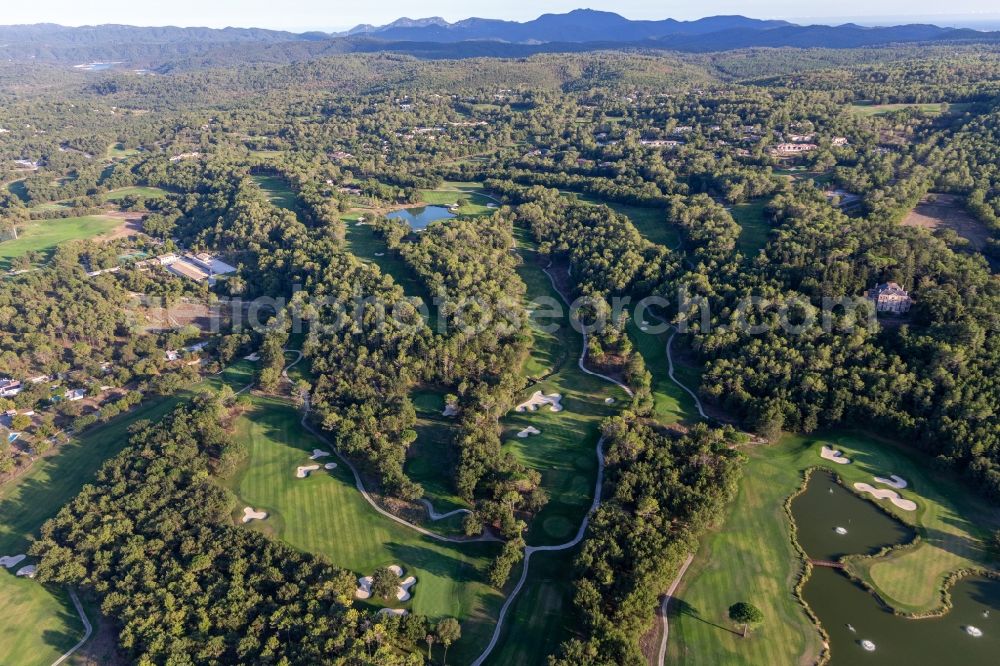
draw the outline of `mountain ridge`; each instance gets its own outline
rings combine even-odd
[[[206,67],[225,62],[257,63],[300,62],[339,53],[393,52],[433,59],[452,59],[470,57],[524,57],[540,53],[575,52],[606,50],[650,50],[701,53],[753,48],[851,48],[920,43],[1000,42],[1000,33],[922,24],[870,27],[848,23],[837,26],[796,24],[785,21],[756,19],[737,15],[712,16],[690,21],[632,21],[612,12],[577,10],[563,14],[545,14],[527,23],[470,17],[452,24],[440,17],[413,19],[404,17],[384,26],[360,25],[341,33],[306,32],[297,33],[260,28],[144,27],[110,24],[94,26],[70,27],[48,24],[0,26],[0,58],[12,62],[42,62],[70,64],[93,62],[124,62],[123,66],[168,72],[181,62]]]

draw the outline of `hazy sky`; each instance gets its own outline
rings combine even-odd
[[[739,14],[763,18],[814,18],[909,17],[916,20],[946,24],[954,17],[1000,18],[995,0],[951,0],[945,4],[938,0],[841,0],[833,4],[827,0],[703,0],[699,2],[655,2],[651,0],[509,0],[502,2],[475,0],[380,0],[373,2],[334,0],[168,0],[149,2],[138,0],[4,0],[0,24],[49,22],[71,25],[114,23],[138,25],[157,25],[262,27],[296,30],[325,30],[346,28],[361,23],[383,24],[400,17],[442,16],[451,21],[471,16],[523,20],[548,12],[562,12],[582,6],[613,11],[632,19],[689,19],[718,14]]]

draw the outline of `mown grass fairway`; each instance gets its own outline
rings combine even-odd
[[[361,575],[368,575],[377,567],[397,563],[418,580],[411,602],[392,604],[433,618],[456,617],[462,622],[463,637],[449,652],[457,663],[467,663],[489,637],[503,595],[485,583],[488,565],[499,550],[498,543],[449,544],[432,540],[375,512],[357,491],[351,471],[341,463],[332,472],[321,468],[303,479],[295,477],[297,466],[310,464],[309,456],[314,447],[329,450],[329,446],[314,437],[300,425],[301,414],[291,405],[279,400],[254,397],[253,408],[236,422],[236,436],[248,445],[249,465],[230,483],[244,503],[269,513],[267,520],[251,523],[249,528],[263,530],[305,551],[325,555],[334,563]],[[320,463],[338,460],[333,456],[321,459]]]
[[[19,230],[17,239],[0,242],[0,270],[8,270],[11,266],[11,260],[32,252],[39,252],[47,259],[58,245],[71,241],[92,238],[106,234],[122,224],[122,220],[99,215],[41,220],[28,223]]]
[[[597,465],[595,451],[601,420],[619,410],[630,399],[622,390],[607,381],[582,372],[576,362],[582,345],[581,335],[570,326],[565,307],[561,317],[538,319],[547,309],[539,309],[539,301],[563,303],[542,268],[543,264],[526,233],[518,233],[518,250],[524,261],[518,272],[527,287],[525,308],[536,311],[532,318],[533,331],[539,335],[532,351],[534,367],[543,367],[559,356],[555,347],[565,351],[565,356],[551,374],[526,388],[520,397],[523,401],[539,390],[546,394],[558,393],[562,395],[562,411],[552,412],[549,406],[540,406],[537,411],[509,412],[501,423],[504,428],[505,446],[522,462],[541,473],[543,486],[549,494],[549,503],[533,519],[526,536],[529,545],[547,545],[563,543],[572,537],[591,504]],[[515,435],[530,424],[542,433],[521,439]],[[554,325],[557,331],[539,331],[540,327]]]
[[[104,196],[107,201],[117,202],[127,197],[138,197],[146,199],[160,199],[166,197],[166,191],[157,187],[133,186],[116,189],[109,192]]]
[[[696,664],[744,663],[757,665],[811,663],[820,652],[819,635],[794,596],[793,588],[803,565],[791,542],[790,525],[783,508],[783,501],[801,486],[805,469],[822,466],[840,475],[848,486],[859,480],[873,483],[872,475],[898,474],[912,484],[900,494],[917,502],[918,510],[908,515],[884,500],[878,503],[922,532],[924,543],[896,557],[874,561],[872,578],[888,602],[910,611],[919,607],[906,601],[919,601],[932,608],[939,600],[940,583],[946,572],[975,562],[981,531],[998,524],[998,510],[968,495],[953,478],[929,468],[929,459],[894,444],[880,442],[861,434],[825,433],[815,437],[787,436],[778,443],[751,449],[738,495],[720,528],[706,537],[692,566],[679,589],[672,611],[668,657],[673,663]],[[761,608],[768,621],[745,640],[734,633],[725,613],[732,602],[749,599]],[[819,450],[822,442],[828,442],[855,462],[841,466],[819,458]]]
[[[642,321],[629,320],[627,331],[636,349],[641,355],[653,379],[652,388],[654,403],[653,416],[659,423],[668,424],[686,421],[699,418],[694,399],[669,377],[669,365],[666,352],[666,346],[671,334],[672,330],[661,333],[641,330]],[[651,318],[649,329],[658,323]],[[686,384],[696,390],[698,384]]]
[[[508,612],[508,616],[497,647],[486,662],[487,666],[519,666],[542,663],[545,655],[557,653],[560,645],[567,640],[578,635],[580,628],[576,621],[578,614],[573,602],[574,589],[571,583],[573,562],[579,551],[579,547],[572,550],[559,552],[540,552],[532,556],[528,578],[523,589]],[[521,567],[515,567],[511,574],[512,579],[517,579],[521,573]]]
[[[283,209],[294,211],[296,207],[296,196],[289,184],[285,179],[278,176],[270,175],[253,175],[251,177],[261,189],[269,201],[276,206]]]
[[[563,411],[552,413],[546,405],[533,412],[510,412],[502,421],[505,439],[504,448],[514,453],[522,463],[542,473],[542,486],[550,493],[549,503],[533,518],[526,536],[528,545],[551,545],[571,541],[592,502],[597,469],[596,447],[601,420],[618,411],[629,398],[622,390],[606,381],[583,373],[576,362],[583,342],[579,333],[569,327],[564,310],[561,318],[533,320],[534,346],[523,370],[528,380],[547,375],[542,381],[532,383],[521,395],[524,400],[537,390],[562,394]],[[573,636],[573,561],[579,549],[538,553],[533,556],[525,586],[510,609],[501,639],[487,663],[509,665],[532,663],[541,655],[554,652],[562,642]],[[539,312],[538,300],[563,303],[545,273],[529,233],[517,228],[518,251],[525,260],[518,273],[527,286],[525,308]],[[522,439],[515,435],[530,424],[542,432]],[[540,331],[540,325],[557,324],[556,331]],[[511,571],[512,581],[520,577],[520,566]],[[605,404],[606,398],[613,398],[615,403]]]
[[[62,588],[45,586],[31,579],[16,577],[13,572],[0,568],[0,633],[0,663],[22,666],[48,666],[78,642],[84,633],[84,628],[66,591]]]
[[[136,155],[140,153],[139,150],[132,148],[125,148],[124,144],[118,143],[109,146],[105,155],[110,159],[122,159]]]
[[[766,199],[738,204],[731,208],[730,213],[733,218],[740,226],[742,230],[737,242],[740,251],[750,258],[756,256],[759,250],[764,248],[768,241],[771,227],[764,215],[764,209],[767,203]]]
[[[346,247],[353,255],[362,261],[377,265],[381,272],[391,277],[402,289],[404,294],[408,297],[421,299],[428,310],[430,316],[426,318],[432,327],[436,328],[437,319],[434,315],[436,310],[433,305],[433,299],[428,289],[409,266],[397,253],[390,251],[381,235],[369,224],[357,224],[364,211],[356,211],[342,217],[346,228]]]

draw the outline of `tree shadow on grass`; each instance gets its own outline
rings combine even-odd
[[[723,631],[742,637],[742,633],[725,626],[719,625],[703,618],[699,614],[698,610],[693,606],[680,598],[674,597],[670,603],[668,617],[673,617],[686,616]]]
[[[450,556],[438,550],[429,548],[397,543],[386,543],[387,549],[404,569],[418,568],[437,576],[446,577],[458,583],[483,582],[483,576],[472,563]],[[405,575],[411,575],[408,571]]]

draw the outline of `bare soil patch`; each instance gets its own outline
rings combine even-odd
[[[939,228],[951,229],[967,240],[975,250],[980,251],[985,247],[990,234],[988,229],[968,213],[959,197],[948,194],[935,194],[931,193],[922,199],[913,210],[903,220],[902,225],[925,228],[932,231]]]

